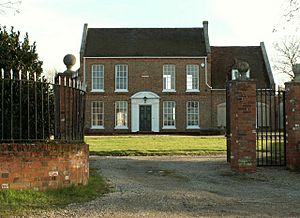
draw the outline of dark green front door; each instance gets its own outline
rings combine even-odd
[[[142,131],[147,132],[151,131],[152,127],[151,120],[151,105],[140,105],[140,111],[139,109],[140,114],[139,119],[139,130]]]

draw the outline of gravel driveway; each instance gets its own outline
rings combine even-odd
[[[235,217],[245,216],[300,217],[300,173],[287,171],[283,168],[259,168],[256,174],[239,175],[232,173],[224,157],[159,157],[90,157],[90,166],[98,169],[116,191],[103,197],[82,205],[70,205],[65,210],[52,211],[42,215],[46,217],[173,217],[217,217],[222,216]]]

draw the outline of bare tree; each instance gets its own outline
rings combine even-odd
[[[16,1],[16,0],[14,1],[0,0],[0,14],[4,14],[7,12],[5,11],[11,10],[15,12],[16,13],[20,13],[20,12],[19,8],[18,8],[22,1]]]
[[[278,22],[276,25],[276,27],[274,27],[273,32],[277,32],[284,31],[288,29],[293,29],[291,30],[295,32],[299,31],[300,27],[300,0],[285,0],[282,5],[281,8],[282,8],[281,11],[282,11]]]
[[[274,65],[274,69],[279,73],[283,73],[287,75],[292,79],[294,78],[294,74],[292,68],[293,65],[300,62],[300,37],[298,36],[290,36],[282,39],[281,42],[277,43],[274,44],[274,48],[276,52],[275,55]]]

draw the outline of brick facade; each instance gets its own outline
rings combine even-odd
[[[256,81],[231,81],[230,84],[229,96],[230,108],[230,128],[231,132],[230,139],[231,144],[230,155],[230,163],[232,170],[239,172],[256,172]]]
[[[1,144],[0,149],[0,189],[13,189],[18,190],[31,189],[40,190],[53,189],[63,187],[67,187],[71,185],[85,185],[88,183],[89,171],[89,167],[88,158],[89,154],[88,145],[84,144],[24,144],[20,143],[18,144]]]
[[[290,82],[285,84],[286,88],[286,120],[287,142],[286,155],[287,163],[287,167],[294,170],[295,169],[299,170],[300,168],[300,83],[298,82]]]
[[[198,101],[200,113],[200,129],[205,130],[209,130],[212,126],[216,126],[216,120],[212,121],[211,117],[212,106],[219,102],[225,102],[225,91],[218,91],[222,94],[215,94],[216,98],[212,98],[212,92],[205,80],[210,81],[210,76],[207,77],[205,70],[205,58],[188,58],[176,59],[172,58],[158,59],[153,58],[123,59],[104,59],[99,58],[85,59],[85,79],[87,86],[86,122],[87,133],[114,133],[112,132],[126,133],[131,132],[131,96],[139,92],[146,91],[152,91],[160,97],[159,115],[160,119],[160,132],[199,132],[199,130],[186,130],[186,105],[187,101]],[[115,116],[115,101],[128,101],[128,130],[114,130]],[[104,130],[91,129],[91,101],[104,101]],[[128,92],[115,93],[115,64],[124,64],[128,65]],[[172,101],[176,102],[176,129],[172,130],[163,129],[163,101]],[[200,92],[186,92],[186,65],[194,64],[199,66],[199,88]],[[176,67],[176,92],[163,92],[163,65],[174,64]],[[104,65],[104,93],[95,92],[91,92],[92,83],[91,70],[93,64],[100,64]]]

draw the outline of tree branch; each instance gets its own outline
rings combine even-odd
[[[20,1],[3,1],[5,2],[0,1],[0,14],[6,14],[7,9],[8,10],[12,10],[17,13],[20,13],[20,11],[18,7],[21,3],[23,1],[18,0]]]

